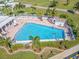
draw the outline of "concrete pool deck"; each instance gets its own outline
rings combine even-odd
[[[13,26],[8,30],[7,37],[11,37],[9,38],[13,39],[17,31],[26,23],[34,23],[43,25],[53,27],[57,28],[62,29],[66,32],[67,32],[67,28],[58,26],[55,25],[50,23],[50,22],[47,21],[49,20],[43,20],[43,21],[37,18],[32,18],[31,16],[29,17],[22,18],[18,17],[19,19],[18,21],[16,17],[16,19],[18,24],[17,26]],[[68,38],[67,36],[66,38]]]

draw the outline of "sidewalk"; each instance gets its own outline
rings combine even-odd
[[[0,46],[0,48],[4,49],[7,53],[8,54],[10,55],[15,54],[19,52],[26,51],[24,52],[30,51],[34,53],[35,54],[41,55],[44,51],[45,53],[45,50],[50,49],[55,49],[62,52],[64,50],[62,50],[55,48],[50,47],[46,47],[40,52],[39,53],[34,51],[31,49],[20,49],[15,51],[14,50],[11,54],[6,47],[2,46]]]
[[[27,7],[25,8],[32,7],[32,6],[40,9],[48,9],[48,7],[40,6],[34,6],[31,4],[23,4]],[[68,12],[68,9],[64,9],[56,8],[57,11]],[[14,7],[16,4],[20,4],[17,2],[12,2],[14,3],[7,3],[10,4]],[[79,14],[79,12],[78,11],[74,11],[75,14]],[[52,7],[51,9],[53,9]]]
[[[50,59],[63,59],[68,56],[71,55],[76,52],[79,51],[79,45],[77,45],[73,47],[69,49],[68,49],[61,53],[53,57],[48,58]],[[72,44],[73,44],[73,43],[72,42]]]

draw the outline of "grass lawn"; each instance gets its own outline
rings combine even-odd
[[[79,1],[79,0],[70,0],[70,1],[69,5],[64,5],[62,1],[64,0],[60,1],[62,0],[58,0],[59,2],[57,6],[57,8],[69,9],[73,9],[74,4],[77,4],[75,3]]]
[[[0,48],[0,59],[40,59],[40,56],[39,55],[36,55],[33,53],[29,51],[26,52],[18,52],[19,53],[13,54],[13,55],[8,55],[5,50]],[[41,48],[47,47],[48,46],[48,47],[55,47],[55,48],[59,48],[60,45],[58,41],[55,41],[55,42],[54,41],[48,41],[48,42],[41,42],[40,45]],[[66,45],[67,46],[67,48],[70,48],[76,45],[79,44],[79,40],[73,40],[73,41],[63,41],[62,45]],[[51,52],[48,50],[48,52],[44,54],[43,52],[43,55],[45,59],[47,58],[54,55],[50,55],[50,53],[48,53],[48,52]],[[20,48],[22,45],[19,45]],[[15,49],[18,45],[17,46],[15,46]],[[45,57],[45,55],[47,56]],[[46,52],[46,50],[45,51]],[[55,52],[55,51],[53,50]],[[73,44],[72,43],[73,43]],[[58,52],[59,53],[59,52]],[[47,55],[46,54],[47,54]]]
[[[49,0],[14,0],[17,1],[24,3],[30,3],[34,5],[39,5],[44,6],[48,6],[49,2]]]
[[[78,18],[79,20],[79,15],[70,13],[61,12],[57,11],[56,14],[58,16],[62,14],[66,14],[67,16],[73,20],[75,26],[76,25],[78,24],[79,26],[79,22]],[[45,14],[46,12],[46,10],[42,9],[36,9],[35,12],[38,16],[41,16]],[[26,11],[24,12],[29,14],[33,12],[32,8],[26,8],[21,10]],[[17,13],[18,10],[19,12],[19,9],[18,9],[14,11],[16,12],[15,13]]]
[[[19,11],[24,11],[24,13],[30,14],[34,12],[39,16],[45,15],[43,14],[47,11],[46,10],[40,9],[33,10],[32,8],[25,8],[23,9],[14,9],[14,14],[18,15],[19,13]]]
[[[29,52],[19,52],[15,54],[11,55],[8,55],[4,49],[0,49],[0,59],[38,59],[35,57],[37,57],[34,53],[27,51]]]
[[[30,3],[34,5],[47,6],[50,4],[50,0],[14,0],[17,1],[25,3]],[[56,0],[58,1],[57,8],[61,8],[68,9],[73,9],[74,4],[79,1],[79,0],[70,0],[70,4],[68,5],[64,5],[63,1],[62,3],[63,0]]]
[[[55,41],[56,42],[52,41],[48,41],[50,42],[41,42],[41,45],[39,46],[44,47],[48,46],[52,47],[59,48],[60,45],[59,42]],[[66,45],[68,49],[78,44],[79,44],[79,40],[75,40],[71,41],[63,41],[62,45]]]
[[[8,55],[5,51],[4,49],[0,49],[0,59],[39,59],[38,56],[31,52],[20,52],[12,55]],[[35,4],[43,6],[48,6],[49,2],[49,0],[17,0],[25,3],[32,3],[33,5],[37,5]],[[74,23],[73,23],[75,26],[76,28],[76,25],[79,25],[79,15],[69,13],[59,12],[57,10],[56,15],[58,16],[62,14],[66,14],[68,17],[72,19]],[[75,0],[71,0],[70,4],[67,6],[66,6],[59,0],[58,0],[59,2],[57,6],[58,8],[71,9],[73,8],[74,4],[78,1],[79,1],[79,0]],[[54,47],[58,48],[59,46],[59,42],[52,42],[48,41],[50,42],[41,42],[40,47],[46,47],[47,46]],[[78,44],[79,44],[79,40],[75,40],[73,41],[65,41],[62,43],[68,47],[66,48],[70,48]],[[23,9],[20,9],[14,10],[14,13],[17,14],[18,14],[18,13],[20,10],[25,12],[26,13],[30,14],[31,13],[33,12],[32,8],[27,8]],[[42,16],[40,15],[44,15],[44,14],[46,11],[47,10],[37,9],[35,11],[36,14]],[[8,14],[12,11],[11,10],[9,7],[7,10],[5,7],[3,11],[2,9],[3,13]],[[0,45],[4,45],[3,46],[7,44],[3,42],[5,42],[6,41],[2,41],[1,43],[0,41]],[[14,50],[18,49],[17,45],[12,47]],[[19,48],[24,47],[21,45],[19,45]]]
[[[79,15],[70,13],[60,12],[57,11],[56,14],[58,16],[61,14],[65,14],[69,17],[68,18],[72,19],[74,23],[73,23],[76,27],[77,23],[79,26]]]

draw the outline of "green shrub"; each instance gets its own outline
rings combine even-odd
[[[24,48],[24,45],[22,44],[16,44],[12,46],[12,50],[14,51],[20,49],[20,48]]]
[[[60,17],[61,18],[65,18],[69,17],[65,14],[60,14],[59,18]]]
[[[4,39],[0,39],[0,46],[3,46],[8,47],[9,38],[6,39],[2,38]]]

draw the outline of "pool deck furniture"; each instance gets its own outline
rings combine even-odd
[[[50,59],[64,59],[64,58],[69,56],[70,55],[74,54],[75,52],[79,51],[79,45],[77,45],[73,47],[69,49],[68,49],[63,52],[59,54],[49,58]]]

